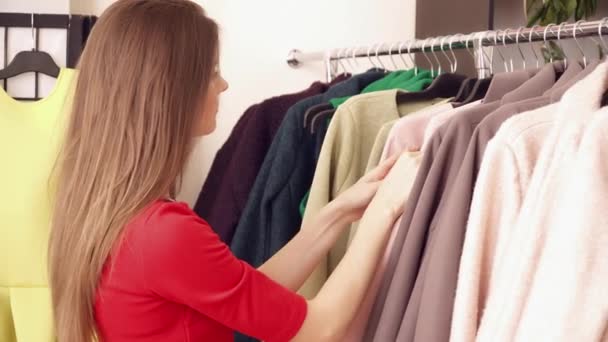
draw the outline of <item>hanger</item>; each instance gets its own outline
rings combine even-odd
[[[345,65],[343,61],[345,55],[342,55],[343,52],[346,52],[347,49],[345,48],[338,50],[338,54],[337,54],[339,66],[341,66],[343,70],[343,75],[347,75],[348,74],[348,70]]]
[[[501,31],[494,31],[494,49],[491,51],[496,51],[499,56],[503,62],[505,72],[508,72],[509,70],[506,60],[504,56],[500,50],[498,46],[498,38],[499,32],[503,32]]]
[[[431,54],[437,63],[438,66],[436,76],[442,74],[442,66],[440,61],[435,51],[435,46],[437,39],[438,38],[431,38],[430,40],[430,44]]]
[[[565,22],[563,23],[561,23],[558,27],[557,40],[558,38],[557,43],[562,51],[564,52],[564,68],[566,68],[568,63],[567,54],[566,56],[565,51],[561,43],[561,35],[563,26],[567,25],[566,24]]]
[[[431,74],[432,77],[435,77],[434,72],[434,65],[433,63],[426,53],[425,48],[426,48],[426,44],[429,39],[429,38],[422,40],[422,46],[421,51],[424,57],[428,62],[430,66]]]
[[[449,98],[455,96],[458,92],[463,82],[467,77],[463,75],[451,73],[443,73],[445,74],[438,75],[429,86],[425,90],[418,92],[399,92],[396,98],[397,104],[403,104],[411,101],[422,100],[437,98]],[[423,42],[422,51],[424,52],[428,38]]]
[[[345,48],[345,52],[344,59],[345,61],[348,65],[350,69],[354,73],[356,71],[356,67],[354,67],[351,61],[351,58],[349,58],[349,48]]]
[[[605,55],[608,51],[608,46],[604,40],[603,37],[602,30],[603,32],[603,27],[608,19],[608,18],[603,18],[598,25],[598,34],[600,39],[598,40],[600,41],[603,48],[603,51]]]
[[[539,69],[540,67],[540,59],[536,52],[534,48],[534,45],[532,37],[533,32],[535,32],[535,28],[540,27],[539,25],[535,25],[531,28],[528,39],[530,44],[530,48],[532,52],[536,59],[536,69]],[[537,36],[541,37],[539,33],[537,33],[536,32]],[[544,59],[543,62],[544,64]]]
[[[374,62],[371,57],[371,50],[373,47],[373,45],[370,45],[367,49],[367,57],[369,61],[375,69],[379,69]]]
[[[360,47],[358,46],[356,47],[354,47],[351,54],[351,60],[352,60],[354,65],[356,65],[356,67],[352,70],[359,70],[360,66],[360,65],[357,60],[356,53],[359,49]]]
[[[520,54],[520,56],[522,60],[522,69],[525,70],[526,70],[526,58],[521,48],[519,40],[521,33],[521,31],[525,28],[522,26],[518,28],[518,29],[516,32],[516,36],[515,40],[516,42],[516,46]]]
[[[415,60],[411,52],[411,49],[414,42],[415,41],[411,40],[408,45],[407,51],[408,57],[412,63],[414,70],[414,75],[417,76],[418,74],[418,68]]]
[[[493,78],[482,78],[475,81],[473,88],[465,99],[454,105],[458,107],[484,98],[489,88]],[[487,37],[486,35],[480,37],[479,45],[483,47],[483,39]],[[506,61],[500,51],[499,54],[503,60],[506,68]],[[491,74],[493,74],[493,69],[491,69]],[[503,45],[504,43],[504,35],[503,37]],[[485,56],[481,56],[482,59]],[[496,40],[496,35],[494,37]],[[495,49],[498,51],[498,48]]]
[[[378,62],[386,72],[387,74],[389,71],[389,69],[385,67],[379,56],[379,52],[380,48],[384,46],[384,44],[383,43],[379,43],[376,47],[375,52],[375,56],[378,61]]]
[[[585,22],[581,20],[576,22],[573,28],[572,35],[573,33],[573,38],[580,53],[581,53],[583,60],[583,67],[586,68],[588,64],[587,62],[587,58],[583,49],[576,36],[577,30],[577,29],[582,22]]]
[[[408,69],[408,67],[407,62],[406,62],[404,57],[403,56],[402,48],[405,43],[406,42],[400,42],[398,48],[398,55],[404,65],[404,69]],[[413,66],[412,67],[413,69]]]
[[[505,50],[505,51],[509,50],[507,48],[506,41],[507,35],[510,29],[509,30],[508,28],[503,31],[502,32],[502,43]],[[510,54],[509,61],[509,72],[513,72],[514,70],[513,56],[511,55]]]
[[[36,45],[36,40],[34,24],[34,16],[33,12],[31,18],[32,26],[32,31],[33,49],[30,51],[20,51],[15,57],[4,69],[0,70],[0,79],[7,79],[29,72],[38,72],[52,77],[57,78],[60,72],[60,67],[55,62],[49,54],[43,51],[38,51]]]
[[[478,80],[479,79],[475,77],[471,77],[464,80],[458,92],[452,101],[454,103],[458,103],[462,102],[467,99],[469,95],[473,89],[475,85]],[[464,39],[465,48],[469,53],[472,57],[475,61],[475,56],[473,52],[469,48],[469,43],[472,35],[467,35],[465,41]],[[451,37],[450,44],[450,50],[452,47],[453,39],[456,37],[466,37],[462,34],[459,33]],[[452,53],[457,64],[457,60],[452,50]],[[455,72],[456,70],[452,71]]]
[[[392,53],[393,49],[398,43],[399,42],[394,42],[396,43],[391,44],[389,48],[389,57],[391,62],[393,66],[395,71],[398,70],[399,70],[399,67],[397,65],[393,56],[394,54]]]
[[[448,60],[450,64],[450,71],[451,73],[455,73],[457,69],[458,63],[457,64],[457,59],[454,53],[452,43],[452,38],[454,37],[450,37],[450,40],[448,40],[448,47],[453,58],[453,60],[449,58],[448,54],[446,53],[444,49],[442,49],[442,51],[445,56]],[[445,39],[448,39],[448,35],[442,39],[441,44],[443,48],[444,44]]]

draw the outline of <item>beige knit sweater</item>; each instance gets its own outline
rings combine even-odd
[[[438,99],[410,102],[399,106],[396,101],[398,90],[388,90],[355,96],[340,106],[332,119],[322,147],[312,184],[309,198],[302,225],[305,229],[324,206],[361,178],[364,174],[371,151],[378,132],[384,124],[442,100]],[[299,292],[309,298],[314,297],[327,278],[329,274],[341,259],[345,252],[348,239],[348,229],[329,253],[327,258],[323,260],[306,282]]]

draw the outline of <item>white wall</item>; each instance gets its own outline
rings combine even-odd
[[[314,81],[324,79],[324,69],[322,63],[312,63],[299,69],[291,69],[285,62],[288,51],[295,48],[305,51],[315,51],[334,47],[363,45],[404,40],[414,37],[415,21],[415,0],[298,0],[269,0],[261,1],[239,0],[197,0],[217,22],[222,28],[222,69],[224,76],[230,83],[230,90],[223,95],[218,121],[218,129],[214,134],[200,140],[187,170],[180,199],[193,203],[196,198],[217,150],[226,139],[235,123],[248,106],[269,97],[303,89]],[[64,9],[69,6],[73,13],[87,13],[100,14],[113,0],[2,0],[0,11],[48,12],[65,13]]]
[[[408,39],[414,36],[415,0],[311,0],[305,1],[283,0],[250,1],[244,0],[213,0],[200,2],[222,26],[222,68],[225,78],[230,82],[230,89],[223,97],[218,122],[218,129],[214,134],[201,140],[185,175],[185,185],[180,198],[190,201],[194,200],[217,150],[226,139],[236,121],[248,106],[271,96],[303,89],[316,80],[324,79],[324,69],[322,63],[316,63],[295,70],[288,67],[285,60],[289,50],[297,48],[303,51],[310,51],[343,46],[350,46]]]

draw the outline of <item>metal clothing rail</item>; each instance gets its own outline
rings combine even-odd
[[[286,62],[292,67],[297,67],[307,62],[318,61],[324,61],[328,79],[334,78],[334,62],[346,59],[379,57],[414,53],[465,49],[474,49],[477,69],[480,77],[487,77],[488,63],[492,63],[483,58],[484,54],[483,47],[502,46],[514,44],[559,40],[572,38],[576,39],[586,37],[608,35],[608,18],[596,21],[581,21],[574,23],[551,24],[545,27],[537,26],[526,28],[474,32],[467,34],[459,34],[423,39],[418,39],[397,43],[384,43],[371,46],[334,49],[321,52],[304,53],[298,50],[290,51]],[[608,46],[602,41],[603,47],[608,51]]]

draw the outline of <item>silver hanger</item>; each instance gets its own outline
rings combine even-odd
[[[431,70],[431,75],[434,79],[434,65],[430,58],[427,55],[425,50],[427,41],[429,40],[429,38],[422,40],[422,49],[421,51],[426,60],[429,62]]]
[[[502,40],[503,46],[505,49],[505,51],[507,51],[507,47],[506,42],[507,35],[510,30],[508,28],[503,31]],[[514,67],[513,58],[512,54],[509,54],[509,64],[510,68],[509,71],[512,72],[514,71]]]
[[[349,55],[349,51],[353,49],[354,48],[346,48],[345,51],[345,57],[344,59],[347,64],[348,64],[349,68],[353,71],[357,70],[356,69],[353,65],[351,59]]]
[[[373,47],[374,46],[369,46],[367,49],[367,57],[369,61],[375,69],[376,67],[377,69],[377,67],[373,61],[371,57],[371,50]]]
[[[583,65],[585,69],[587,66],[587,59],[584,50],[578,40],[576,36],[577,30],[582,22],[585,22],[582,20],[578,21],[578,23],[577,21],[573,27],[572,35],[573,33],[573,38],[583,58]]]
[[[547,44],[547,33],[549,29],[553,26],[555,26],[555,24],[550,24],[546,26],[543,33],[543,40],[546,47]],[[549,62],[552,63],[553,63],[553,55],[550,54]]]
[[[379,51],[381,47],[385,44],[381,43],[379,44],[378,44],[376,48],[375,53],[376,58],[383,69],[388,71],[389,69],[385,67],[379,56]]]
[[[410,40],[410,42],[408,45],[408,56],[412,62],[414,66],[414,75],[417,76],[418,74],[418,68],[414,58],[411,53],[411,49],[414,42],[413,40]]]
[[[438,67],[437,72],[437,76],[441,74],[442,74],[442,66],[440,61],[435,51],[435,42],[439,39],[437,38],[432,38],[431,41],[431,52],[434,58],[437,63]]]
[[[445,41],[448,37],[447,36],[443,36],[443,37],[436,38],[439,40],[439,50],[444,57],[445,55],[445,58],[450,66],[450,71],[451,73],[453,68],[454,69],[452,61],[448,55],[445,51],[444,43]]]
[[[602,32],[605,24],[608,20],[608,16],[607,18],[604,18],[599,22],[598,27],[598,34],[600,39],[598,40],[600,41],[603,48],[604,53],[607,53],[608,51],[608,46],[604,40],[602,36],[603,36]]]
[[[488,55],[483,46],[483,40],[485,39],[491,42],[488,36],[495,32],[491,31],[486,31],[484,32],[479,32],[471,34],[474,39],[478,39],[478,43],[480,47],[479,51],[481,51],[481,55],[474,58],[479,58],[484,61],[487,61],[487,65],[485,62],[482,64],[490,66],[489,67],[490,76],[494,74],[493,57],[492,59],[494,49],[491,50],[491,55]],[[479,38],[476,37],[479,36]],[[485,60],[484,58],[485,55]],[[504,62],[504,57],[503,60]]]
[[[398,55],[404,65],[404,69],[408,69],[408,65],[407,64],[404,57],[403,56],[402,48],[405,43],[406,42],[400,42],[398,48]],[[412,67],[413,69],[413,66]]]
[[[449,46],[450,52],[453,58],[454,62],[454,67],[452,73],[454,73],[457,71],[458,65],[458,60],[453,50],[453,40],[455,37],[456,36],[451,36],[449,42]]]
[[[508,66],[503,54],[500,52],[500,48],[498,46],[498,36],[500,31],[494,31],[494,43],[495,47],[494,47],[493,51],[495,50],[503,62],[504,67],[506,72],[508,72]]]
[[[475,54],[473,48],[469,48],[469,44],[472,38],[474,38],[474,34],[469,34],[465,35],[461,34],[457,34],[467,38],[464,40],[465,45],[465,49],[472,57],[474,61],[476,59]]]
[[[392,52],[394,47],[399,43],[397,42],[395,42],[391,44],[389,48],[389,58],[393,66],[395,71],[398,70],[399,70],[399,68],[396,63],[394,57],[393,58],[394,54]],[[400,51],[399,52],[400,54]]]
[[[31,27],[32,45],[32,51],[36,51],[37,50],[36,43],[36,31],[34,25],[34,13],[31,13]]]
[[[557,39],[557,43],[560,48],[564,53],[564,68],[566,68],[568,63],[567,57],[561,43],[561,37],[562,27],[566,25],[565,21],[564,23],[561,23],[558,27]]]
[[[359,70],[360,65],[357,60],[356,54],[360,47],[358,46],[356,47],[354,47],[352,51],[351,58],[353,62],[356,66],[357,67],[353,70]]]
[[[345,55],[343,57],[342,53],[346,51],[346,48],[343,48],[339,50],[338,53],[337,58],[338,56],[338,62],[341,67],[342,67],[344,75],[348,73],[348,71],[344,63],[343,64],[343,59]]]
[[[455,58],[454,61],[453,61],[446,52],[444,47],[445,45],[445,41],[449,39],[451,37],[446,36],[442,37],[440,41],[441,51],[448,61],[450,66],[450,73],[454,73],[455,72],[455,68],[454,66]],[[448,47],[451,51],[451,45],[448,45]]]
[[[540,37],[542,38],[542,36],[534,29],[540,27],[539,25],[535,25],[531,27],[528,39],[529,40],[530,48],[532,52],[536,59],[536,67],[537,69],[540,68],[540,59],[534,48],[534,42],[533,44],[532,34],[535,33]],[[543,62],[544,64],[544,59]]]
[[[516,32],[516,39],[515,37],[516,42],[516,46],[520,54],[522,61],[523,70],[526,70],[526,58],[521,48],[519,40],[521,33],[521,32],[524,28],[522,25]]]

